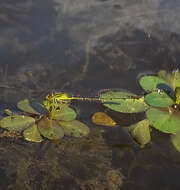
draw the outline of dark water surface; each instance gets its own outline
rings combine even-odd
[[[158,0],[55,0],[39,0],[35,1],[29,0],[9,0],[0,2],[0,87],[1,91],[0,96],[1,102],[14,103],[26,97],[33,98],[41,101],[51,90],[63,90],[74,94],[89,95],[96,94],[99,89],[116,88],[126,89],[136,93],[143,93],[138,85],[137,76],[141,73],[154,73],[162,69],[169,71],[180,68],[180,1]],[[101,108],[95,103],[81,103],[76,106],[79,111],[79,119],[91,126],[92,133],[89,137],[80,139],[64,139],[60,145],[46,140],[38,144],[26,142],[21,139],[1,138],[0,143],[1,154],[0,159],[0,185],[1,189],[34,190],[45,189],[72,190],[135,190],[154,189],[173,190],[180,189],[180,154],[176,151],[171,143],[170,136],[153,130],[151,143],[141,150],[122,128],[123,124],[117,129],[105,129],[94,125],[90,122],[91,114]],[[104,135],[99,131],[105,130]],[[1,110],[5,107],[2,103]]]

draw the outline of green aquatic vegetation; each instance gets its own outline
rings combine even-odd
[[[0,125],[1,127],[6,129],[10,131],[21,131],[34,125],[35,123],[35,119],[31,117],[23,115],[11,115],[13,116],[8,116],[3,118],[3,119],[0,120]]]
[[[43,139],[39,132],[38,128],[36,124],[34,124],[34,125],[28,128],[23,131],[23,135],[25,140],[33,142],[38,142],[36,143],[41,142],[43,141]]]
[[[177,70],[171,72],[173,73],[167,73],[167,72],[163,70],[158,72],[158,76],[150,75],[146,76],[142,76],[139,80],[139,83],[144,90],[149,93],[145,96],[145,102],[151,106],[158,107],[166,107],[171,106],[174,104],[180,104],[180,89],[179,91],[180,85],[180,72]]]
[[[38,123],[38,128],[41,135],[51,140],[59,140],[64,136],[64,132],[63,128],[59,125],[57,121],[56,121],[45,117],[41,119]]]
[[[164,71],[160,71],[157,76],[153,75],[143,76],[139,79],[139,83],[142,88],[147,92],[143,97],[138,96],[135,94],[127,92],[110,90],[103,93],[100,96],[102,104],[112,110],[123,113],[132,113],[145,112],[147,120],[143,120],[129,127],[129,131],[132,137],[142,146],[146,144],[150,141],[150,134],[149,125],[157,129],[162,132],[175,134],[180,128],[180,86],[179,88],[180,82],[180,72],[176,70],[171,73],[168,73]]]
[[[149,92],[154,91],[158,89],[158,85],[161,84],[168,84],[166,81],[161,78],[157,77],[159,76],[149,75],[145,76],[147,75],[144,76],[139,79],[139,83],[143,89],[147,92]]]
[[[179,129],[180,131],[180,113],[178,110],[177,112],[170,108],[163,109],[150,108],[146,113],[147,118],[152,126],[161,131],[162,132],[166,133],[170,133],[175,134]]]
[[[169,97],[169,95],[164,92],[158,92],[154,91],[156,92],[151,92],[151,93],[146,95],[145,97],[145,101],[150,105],[156,107],[167,107],[173,105],[174,103],[173,99]]]
[[[150,133],[150,129],[149,125],[150,125],[149,121],[146,119],[144,120],[143,120],[139,122],[128,127],[128,130],[133,138],[142,146],[140,147],[144,147],[144,145],[150,142],[151,138]]]
[[[28,113],[37,115],[41,115],[40,114],[37,110],[33,108],[33,103],[34,105],[38,103],[34,102],[35,103],[32,102],[28,99],[23,99],[25,100],[22,100],[17,103],[17,107],[21,110]]]
[[[180,130],[178,130],[176,134],[171,136],[171,140],[175,148],[180,152]]]
[[[82,129],[82,125],[87,131],[90,129],[86,125],[80,122],[75,120],[76,118],[76,112],[66,104],[60,105],[62,106],[51,105],[51,106],[50,110],[48,110],[42,105],[34,101],[33,101],[26,99],[17,103],[17,107],[21,110],[22,110],[21,115],[14,114],[13,111],[5,109],[5,113],[10,116],[5,117],[0,120],[0,126],[5,129],[9,131],[23,131],[23,135],[25,140],[33,142],[42,142],[43,140],[42,136],[51,140],[60,140],[64,135],[64,131],[63,127],[57,122],[63,121],[61,122],[67,122],[66,126],[67,124],[68,126],[68,122],[75,121],[75,122],[69,125],[76,124],[74,128],[75,134],[79,132],[77,131],[82,131],[83,136],[88,135],[88,132],[85,132]],[[73,135],[77,137],[79,135]]]
[[[176,87],[175,92],[175,102],[176,104],[180,104],[180,87]]]
[[[109,91],[102,93],[100,97],[101,100],[103,105],[106,107],[107,107],[112,110],[123,113],[134,113],[143,112],[148,109],[149,106],[145,103],[143,98],[133,93],[122,91],[113,90],[109,90]]]
[[[51,110],[50,115],[50,117],[55,120],[70,121],[74,120],[74,118],[75,120],[77,115],[76,112],[74,110],[67,105],[65,104],[64,104],[58,109],[56,109],[53,113]]]
[[[162,70],[158,72],[158,77],[162,78],[164,80],[168,83],[168,85],[172,87],[173,91],[174,89],[175,91],[176,87],[180,87],[180,74],[179,70],[174,70],[170,73],[169,73],[164,70]]]
[[[60,124],[64,131],[65,135],[70,136],[76,137],[80,137],[87,136],[90,132],[89,128],[83,123],[77,120],[73,120],[68,122],[66,121],[59,121],[58,123]]]
[[[165,72],[167,71],[162,71],[158,72],[158,76],[144,76],[139,79],[139,82],[142,88],[149,92],[149,93],[145,95],[145,102],[151,106],[153,107],[149,109],[146,112],[146,116],[152,126],[157,129],[163,132],[175,134],[180,128],[180,109],[179,111],[180,103],[180,72],[177,70],[170,73]]]
[[[54,93],[48,94],[43,102],[43,105],[31,100],[26,99],[17,103],[18,108],[23,111],[20,116],[10,110],[6,110],[5,112],[8,116],[0,120],[1,127],[11,131],[23,131],[24,139],[33,142],[41,142],[44,137],[53,140],[60,140],[64,135],[67,136],[79,137],[86,136],[90,133],[89,127],[80,121],[76,120],[77,114],[70,106],[71,101],[75,100],[92,101],[99,101],[104,107],[116,112],[127,114],[145,112],[146,114],[146,119],[139,122],[129,127],[129,131],[132,137],[142,146],[148,143],[151,139],[149,125],[163,132],[175,134],[180,128],[180,89],[179,85],[180,79],[180,75],[178,71],[173,71],[171,74],[164,71],[160,71],[157,76],[153,75],[143,76],[139,79],[139,83],[146,93],[143,97],[124,90],[108,89],[100,93],[98,97],[82,97],[70,96],[65,93]],[[93,114],[92,120],[95,124],[107,126],[117,126],[117,123],[107,115],[102,112]]]

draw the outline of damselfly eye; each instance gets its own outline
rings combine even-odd
[[[53,93],[49,94],[46,96],[47,101],[48,100],[52,100],[53,96],[54,97]]]

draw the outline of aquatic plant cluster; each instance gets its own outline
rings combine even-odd
[[[79,121],[75,119],[76,117],[76,112],[66,104],[55,106],[57,107],[51,106],[54,108],[48,108],[51,110],[47,110],[46,107],[34,101],[26,99],[17,103],[17,107],[23,112],[19,115],[8,110],[5,110],[5,113],[9,115],[9,116],[3,118],[0,122],[0,126],[10,131],[23,131],[23,135],[25,140],[35,142],[42,142],[43,140],[42,136],[48,139],[53,140],[59,140],[65,135],[69,136],[78,137],[85,136],[89,134],[89,129],[86,125]]]
[[[122,90],[109,89],[103,92],[97,97],[92,98],[74,97],[64,93],[52,93],[47,95],[42,105],[41,104],[32,100],[26,99],[17,103],[17,107],[21,110],[18,114],[8,109],[4,110],[5,116],[0,121],[0,126],[13,134],[15,132],[22,132],[25,140],[33,142],[41,142],[46,138],[50,140],[60,140],[65,136],[69,136],[78,138],[88,136],[90,132],[90,128],[85,124],[76,119],[77,114],[70,104],[72,100],[91,100],[100,101],[107,109],[126,114],[145,112],[146,118],[128,127],[127,128],[132,137],[143,147],[150,142],[151,138],[150,131],[151,133],[150,127],[153,127],[164,133],[168,133],[172,134],[172,141],[175,147],[180,151],[180,72],[176,70],[169,73],[163,70],[154,75],[142,75],[139,79],[139,83],[145,92],[143,96],[137,95],[133,93]],[[103,112],[96,112],[92,117],[92,122],[99,125],[115,127],[119,127],[118,125],[110,116]]]

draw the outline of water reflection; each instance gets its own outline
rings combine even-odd
[[[54,89],[65,90],[86,95],[96,90],[106,88],[124,88],[134,92],[142,92],[135,80],[138,74],[142,72],[156,72],[161,69],[172,70],[180,67],[180,33],[180,1],[158,0],[154,1],[140,0],[135,1],[119,0],[53,0],[41,0],[37,1],[27,0],[16,0],[12,2],[8,0],[0,4],[0,55],[1,59],[0,66],[0,100],[8,102],[15,102],[25,97],[31,97],[41,100],[50,91]],[[141,151],[137,154],[130,148],[124,151],[117,147],[112,150],[112,146],[108,146],[102,136],[94,132],[94,142],[101,141],[101,149],[91,144],[74,140],[70,144],[56,145],[49,142],[39,145],[20,143],[2,139],[0,148],[3,153],[1,159],[1,172],[4,180],[8,175],[9,190],[15,182],[17,188],[40,188],[51,189],[55,187],[62,189],[91,189],[120,188],[124,182],[124,189],[142,189],[148,186],[141,183],[143,178],[151,190],[157,183],[162,189],[174,187],[178,189],[180,185],[176,178],[179,174],[179,154],[172,149],[169,139],[159,134],[154,136],[155,147]],[[88,106],[85,111],[85,119],[89,117],[88,111],[93,110]],[[113,183],[113,179],[118,179],[118,184]],[[155,179],[158,174],[160,183]],[[143,175],[148,171],[148,178]],[[45,182],[49,187],[44,186]]]

